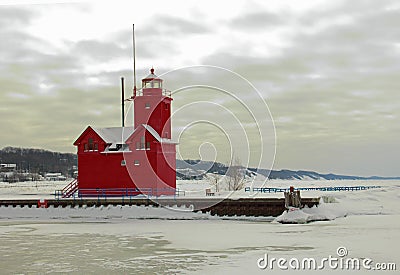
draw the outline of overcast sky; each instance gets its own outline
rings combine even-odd
[[[127,97],[132,87],[132,23],[136,25],[137,75],[140,80],[152,65],[160,75],[177,68],[199,65],[213,65],[231,70],[251,82],[259,93],[237,88],[235,76],[224,71],[214,72],[210,66],[205,75],[200,72],[184,70],[165,76],[165,87],[182,87],[184,83],[195,84],[219,83],[227,90],[232,90],[237,99],[247,101],[246,106],[257,115],[268,114],[261,103],[263,98],[269,107],[276,126],[276,156],[274,169],[299,169],[357,175],[400,176],[400,1],[394,1],[204,1],[107,1],[111,4],[92,2],[80,2],[57,4],[33,4],[3,5],[10,1],[1,1],[0,12],[0,104],[1,127],[0,145],[42,148],[65,152],[75,152],[73,142],[87,126],[108,127],[120,125],[120,76],[126,77]],[[187,138],[180,144],[183,157],[199,158],[199,144],[215,141],[217,150],[219,142],[226,142],[226,137],[209,125],[182,134]],[[224,100],[221,92],[193,90],[175,97],[173,111],[190,102],[204,101],[199,95],[204,93],[210,101],[219,104],[232,113],[241,112],[241,107]],[[219,117],[226,127],[236,128],[233,120],[224,120],[223,112],[211,108],[208,113]],[[260,133],[249,130],[250,151],[258,151],[256,137]],[[189,109],[185,113],[186,124],[203,118]],[[173,122],[175,133],[184,126],[178,116]],[[239,124],[252,125],[244,114]],[[266,135],[264,140],[272,146],[271,135]],[[250,166],[257,162],[250,158]]]

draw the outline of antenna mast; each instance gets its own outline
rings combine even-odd
[[[124,100],[125,102],[124,96],[125,98],[124,91],[124,79],[125,78],[121,77],[121,86],[122,100],[121,105],[122,109],[121,107],[122,117],[122,127],[126,126],[125,125],[124,121],[125,117],[124,118],[125,112],[125,108],[124,108],[125,103]]]
[[[135,55],[136,57],[135,40],[135,32],[134,23],[133,25],[133,70],[134,84],[133,93],[133,97],[136,97],[136,59]]]

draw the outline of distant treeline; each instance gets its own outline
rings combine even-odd
[[[0,150],[0,163],[12,163],[17,165],[16,170],[20,172],[25,172],[36,173],[44,175],[45,173],[52,172],[59,172],[67,176],[73,176],[73,172],[77,165],[77,155],[70,153],[63,153],[48,151],[49,150],[26,148],[6,147]]]

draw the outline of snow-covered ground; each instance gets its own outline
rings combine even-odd
[[[10,183],[0,182],[0,199],[26,199],[39,198],[53,199],[55,198],[54,194],[56,190],[61,190],[71,181],[35,181],[33,182],[22,182]]]
[[[368,186],[391,186],[394,181],[386,180],[382,181],[366,180],[368,181],[352,180],[340,180],[336,181],[324,180],[272,180],[264,181],[263,179],[254,181],[248,180],[244,185],[243,189],[235,192],[226,191],[222,187],[220,192],[215,192],[215,186],[211,184],[207,179],[202,180],[177,180],[177,189],[183,191],[180,196],[191,197],[205,197],[205,190],[209,188],[215,193],[215,196],[223,198],[228,197],[282,197],[282,193],[267,193],[245,192],[245,187],[249,187],[252,189],[258,187],[289,188],[290,186],[299,187],[317,187],[340,186],[357,186],[361,185]],[[22,199],[41,198],[54,198],[54,194],[56,190],[62,190],[71,180],[65,181],[46,181],[10,183],[0,182],[0,199],[7,199],[18,198]],[[321,192],[303,191],[304,197],[311,196],[319,196]],[[221,183],[222,186],[226,183]]]
[[[347,247],[349,257],[370,258],[375,262],[396,263],[398,271],[400,262],[397,243],[400,238],[400,209],[398,205],[400,197],[400,181],[267,181],[267,187],[300,187],[378,185],[383,188],[360,191],[335,192],[303,191],[302,197],[323,197],[322,203],[318,208],[304,209],[296,213],[287,213],[279,218],[306,221],[310,216],[331,219],[327,221],[290,225],[277,223],[275,218],[233,217],[215,217],[205,214],[150,207],[117,207],[49,209],[0,207],[0,247],[3,254],[0,258],[1,274],[70,272],[78,274],[90,273],[133,274],[175,273],[214,274],[258,274],[288,272],[277,269],[259,269],[256,261],[267,253],[269,257],[300,258],[337,256],[336,251],[339,246]],[[0,183],[0,198],[31,198],[52,197],[54,190],[62,188],[67,182],[43,182],[31,183]],[[187,191],[186,196],[200,197],[209,185],[207,181],[178,181],[178,187]],[[317,273],[350,272],[342,269],[333,270],[328,268]],[[241,191],[232,196],[249,196],[250,192]],[[276,194],[257,194],[257,196],[283,196],[281,192]],[[295,270],[301,274],[309,274],[309,270],[303,271]],[[395,270],[385,272],[391,274],[396,274]],[[384,271],[375,271],[370,274],[378,274]]]

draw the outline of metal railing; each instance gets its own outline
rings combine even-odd
[[[162,95],[167,97],[171,97],[172,96],[172,92],[170,90],[164,89],[162,87],[161,91],[162,89]],[[136,95],[134,96],[143,96],[143,89],[138,90],[136,91]]]
[[[166,89],[163,89],[162,94],[167,97],[171,97],[172,95],[171,91]]]
[[[175,198],[181,196],[185,196],[185,191],[173,188],[105,188],[103,189],[97,188],[93,189],[77,189],[70,197],[74,199],[86,197],[97,198],[116,198],[114,197],[123,198],[138,198],[142,196],[148,198],[155,197],[157,198],[163,196],[172,196]],[[63,190],[56,190],[54,194],[56,199],[65,198]]]
[[[306,187],[294,188],[294,190],[307,191],[355,191],[371,189],[377,188],[381,188],[381,186],[339,186],[335,187]],[[254,192],[267,193],[288,192],[290,188],[282,188],[256,187],[252,188],[250,187],[246,187],[244,192]]]
[[[75,179],[71,182],[61,190],[56,190],[56,191],[58,194],[59,195],[63,197],[63,198],[72,196],[77,190],[78,188],[78,179]]]

